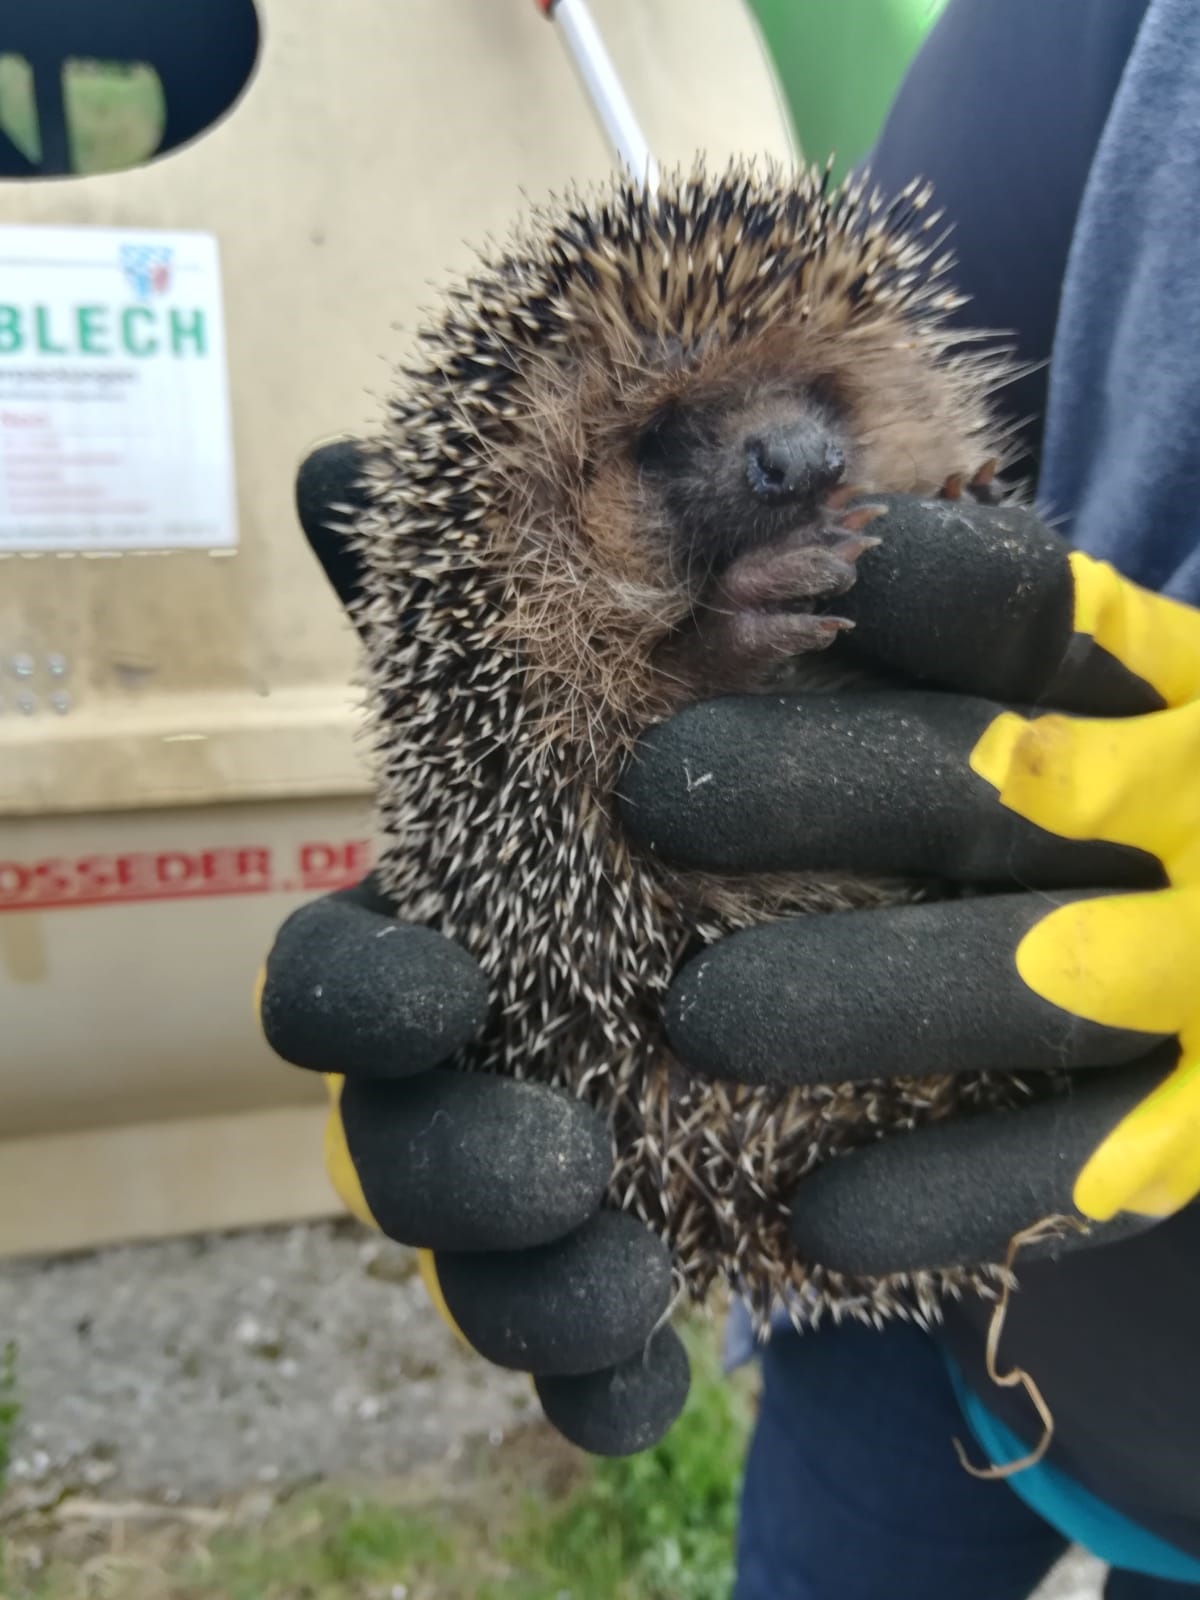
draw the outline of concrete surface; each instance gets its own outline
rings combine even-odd
[[[460,1454],[470,1440],[499,1436],[532,1407],[529,1384],[470,1359],[447,1333],[425,1296],[411,1253],[375,1239],[351,1223],[335,1223],[116,1249],[58,1260],[0,1263],[0,1341],[15,1340],[20,1414],[9,1474],[9,1497],[26,1505],[54,1505],[64,1494],[200,1505],[259,1486],[282,1486],[325,1477],[400,1474]],[[1100,1569],[1073,1557],[1039,1593],[1038,1600],[1097,1600]]]
[[[1100,1600],[1103,1569],[1099,1564],[1080,1554],[1074,1554],[1064,1561],[1043,1587],[1039,1589],[1033,1600]]]

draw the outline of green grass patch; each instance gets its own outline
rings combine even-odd
[[[390,1595],[394,1589],[429,1585],[442,1573],[454,1573],[461,1567],[451,1520],[438,1510],[406,1511],[380,1503],[328,1494],[300,1500],[260,1527],[216,1537],[201,1555],[183,1563],[174,1575],[172,1594],[187,1600],[324,1600]]]
[[[686,1333],[693,1362],[693,1388],[685,1414],[659,1447],[628,1460],[593,1462],[570,1450],[541,1423],[523,1428],[497,1449],[436,1478],[373,1486],[360,1493],[333,1484],[295,1494],[263,1516],[237,1516],[218,1530],[125,1528],[115,1552],[111,1525],[95,1530],[89,1545],[42,1539],[29,1527],[13,1540],[0,1586],[2,1600],[73,1600],[92,1595],[131,1600],[726,1600],[732,1586],[737,1497],[753,1402],[750,1375],[728,1382],[720,1372],[711,1328]]]
[[[732,1384],[720,1375],[710,1342],[694,1335],[689,1341],[694,1378],[688,1406],[676,1426],[655,1449],[629,1459],[595,1463],[584,1480],[562,1504],[542,1508],[527,1504],[521,1529],[507,1547],[511,1558],[539,1580],[533,1587],[499,1584],[481,1591],[481,1600],[557,1600],[566,1588],[572,1600],[724,1600],[732,1587],[737,1498],[750,1417],[750,1402],[744,1383]]]
[[[0,1494],[4,1489],[11,1457],[13,1437],[20,1410],[17,1394],[16,1364],[17,1354],[15,1342],[9,1341],[0,1350]]]

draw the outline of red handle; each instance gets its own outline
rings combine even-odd
[[[557,0],[534,0],[538,8],[545,15],[549,17]]]

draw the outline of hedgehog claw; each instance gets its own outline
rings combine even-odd
[[[861,486],[843,486],[834,490],[825,497],[824,504],[827,508],[834,510],[841,510],[852,501],[866,492]]]
[[[852,531],[859,530],[878,518],[887,514],[887,507],[875,504],[855,508],[838,519],[838,527]]]
[[[838,636],[854,626],[849,620],[841,617],[800,612],[743,611],[731,615],[724,636],[725,653],[723,667],[731,683],[754,681],[787,659],[827,648]]]
[[[854,536],[829,546],[792,539],[751,551],[737,560],[717,580],[712,603],[718,608],[735,610],[799,605],[846,592],[855,582],[854,563],[877,539],[861,536],[854,525],[847,530]]]
[[[878,546],[883,542],[879,537],[859,534],[858,536],[842,540],[832,548],[830,553],[845,563],[853,565],[867,551]]]
[[[985,505],[998,505],[1003,497],[1001,485],[995,480],[1000,462],[994,456],[984,463],[978,470],[967,485],[968,492],[976,502]]]
[[[999,463],[998,458],[992,457],[983,463],[968,481],[962,472],[948,476],[937,496],[941,499],[955,501],[963,499],[965,489],[967,496],[977,503],[985,505],[998,505],[1002,498],[1002,491],[996,479]]]

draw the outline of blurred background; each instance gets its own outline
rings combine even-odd
[[[370,797],[356,735],[352,640],[297,527],[291,496],[298,462],[318,441],[368,427],[423,309],[478,242],[503,233],[529,197],[607,172],[613,163],[558,37],[528,0],[102,0],[0,3],[0,1513],[0,1595],[259,1600],[503,1600],[715,1600],[727,1594],[740,1456],[753,1404],[752,1377],[725,1382],[711,1323],[690,1330],[698,1377],[687,1414],[660,1448],[627,1464],[582,1463],[541,1426],[527,1386],[461,1356],[427,1304],[409,1256],[341,1218],[320,1166],[320,1090],[271,1056],[257,1035],[250,997],[278,923],[306,898],[360,878],[371,859]],[[755,153],[848,166],[868,152],[892,93],[942,0],[592,0],[595,17],[659,162]],[[95,349],[73,347],[56,312],[60,268],[157,316],[204,279],[208,389],[162,391],[203,407],[171,446],[214,497],[213,539],[164,513],[174,486],[150,477],[139,516],[122,517],[111,478],[63,432],[64,407]],[[155,449],[159,419],[131,408],[117,443],[135,478]]]

